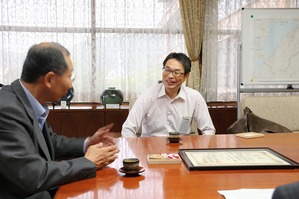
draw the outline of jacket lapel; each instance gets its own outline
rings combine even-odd
[[[47,144],[49,153],[50,153],[51,159],[54,160],[54,154],[53,145],[51,139],[50,130],[48,126],[48,123],[46,122],[45,121],[44,126],[42,132],[45,140]]]
[[[18,79],[11,84],[14,91],[19,99],[23,104],[25,109],[28,114],[32,123],[34,130],[33,132],[37,139],[39,145],[44,154],[47,159],[47,160],[51,160],[51,157],[44,137],[42,132],[41,128],[40,128],[35,115],[33,111],[32,107],[22,87]]]

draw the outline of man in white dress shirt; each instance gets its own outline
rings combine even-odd
[[[141,137],[152,136],[168,136],[168,132],[178,132],[182,134],[189,134],[192,120],[193,118],[197,124],[197,128],[201,131],[203,135],[211,135],[215,134],[215,129],[208,110],[207,105],[201,94],[197,91],[182,84],[188,79],[191,68],[191,61],[184,53],[170,53],[163,62],[162,83],[153,86],[146,90],[138,97],[129,113],[128,117],[122,127],[122,137],[136,137],[140,127],[142,131]]]

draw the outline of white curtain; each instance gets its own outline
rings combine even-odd
[[[126,100],[136,97],[141,91],[161,80],[162,63],[166,55],[173,51],[186,52],[181,28],[178,1],[174,0],[5,0],[0,2],[0,83],[7,84],[20,77],[23,62],[28,50],[33,44],[45,41],[59,42],[69,50],[74,64],[76,79],[74,83],[75,95],[73,101],[86,102],[99,102],[101,93],[108,87],[115,87],[123,91]]]
[[[202,85],[201,92],[205,97],[207,101],[236,101],[237,97],[237,51],[238,46],[241,42],[241,15],[240,10],[243,8],[297,8],[299,4],[297,0],[206,0],[205,30],[203,48],[203,64]]]
[[[109,87],[115,87],[123,91],[126,102],[135,97],[146,88],[158,82],[161,78],[162,62],[166,55],[173,51],[187,53],[182,32],[178,0],[2,0],[0,4],[0,83],[7,84],[20,77],[23,62],[30,45],[44,41],[53,41],[58,42],[67,47],[71,53],[72,59],[74,63],[76,79],[74,83],[75,95],[73,101],[82,102],[100,102],[100,93]],[[202,59],[202,79],[200,91],[207,101],[237,101],[237,48],[241,41],[241,19],[240,11],[241,7],[250,8],[297,8],[299,4],[296,0],[206,0],[205,28]]]

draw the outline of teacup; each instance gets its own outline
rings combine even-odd
[[[123,159],[123,166],[126,171],[133,171],[138,169],[139,167],[139,159],[137,158],[125,158],[127,159]]]
[[[169,132],[169,137],[168,138],[170,142],[178,142],[180,139],[180,133],[178,132]]]

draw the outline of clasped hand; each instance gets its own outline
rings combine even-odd
[[[89,159],[91,161],[96,165],[97,169],[100,169],[110,164],[118,157],[117,154],[120,150],[115,146],[116,143],[113,137],[109,136],[108,134],[113,125],[113,123],[106,126],[99,128],[93,136],[88,139],[87,144],[87,150],[85,154],[85,158]]]

